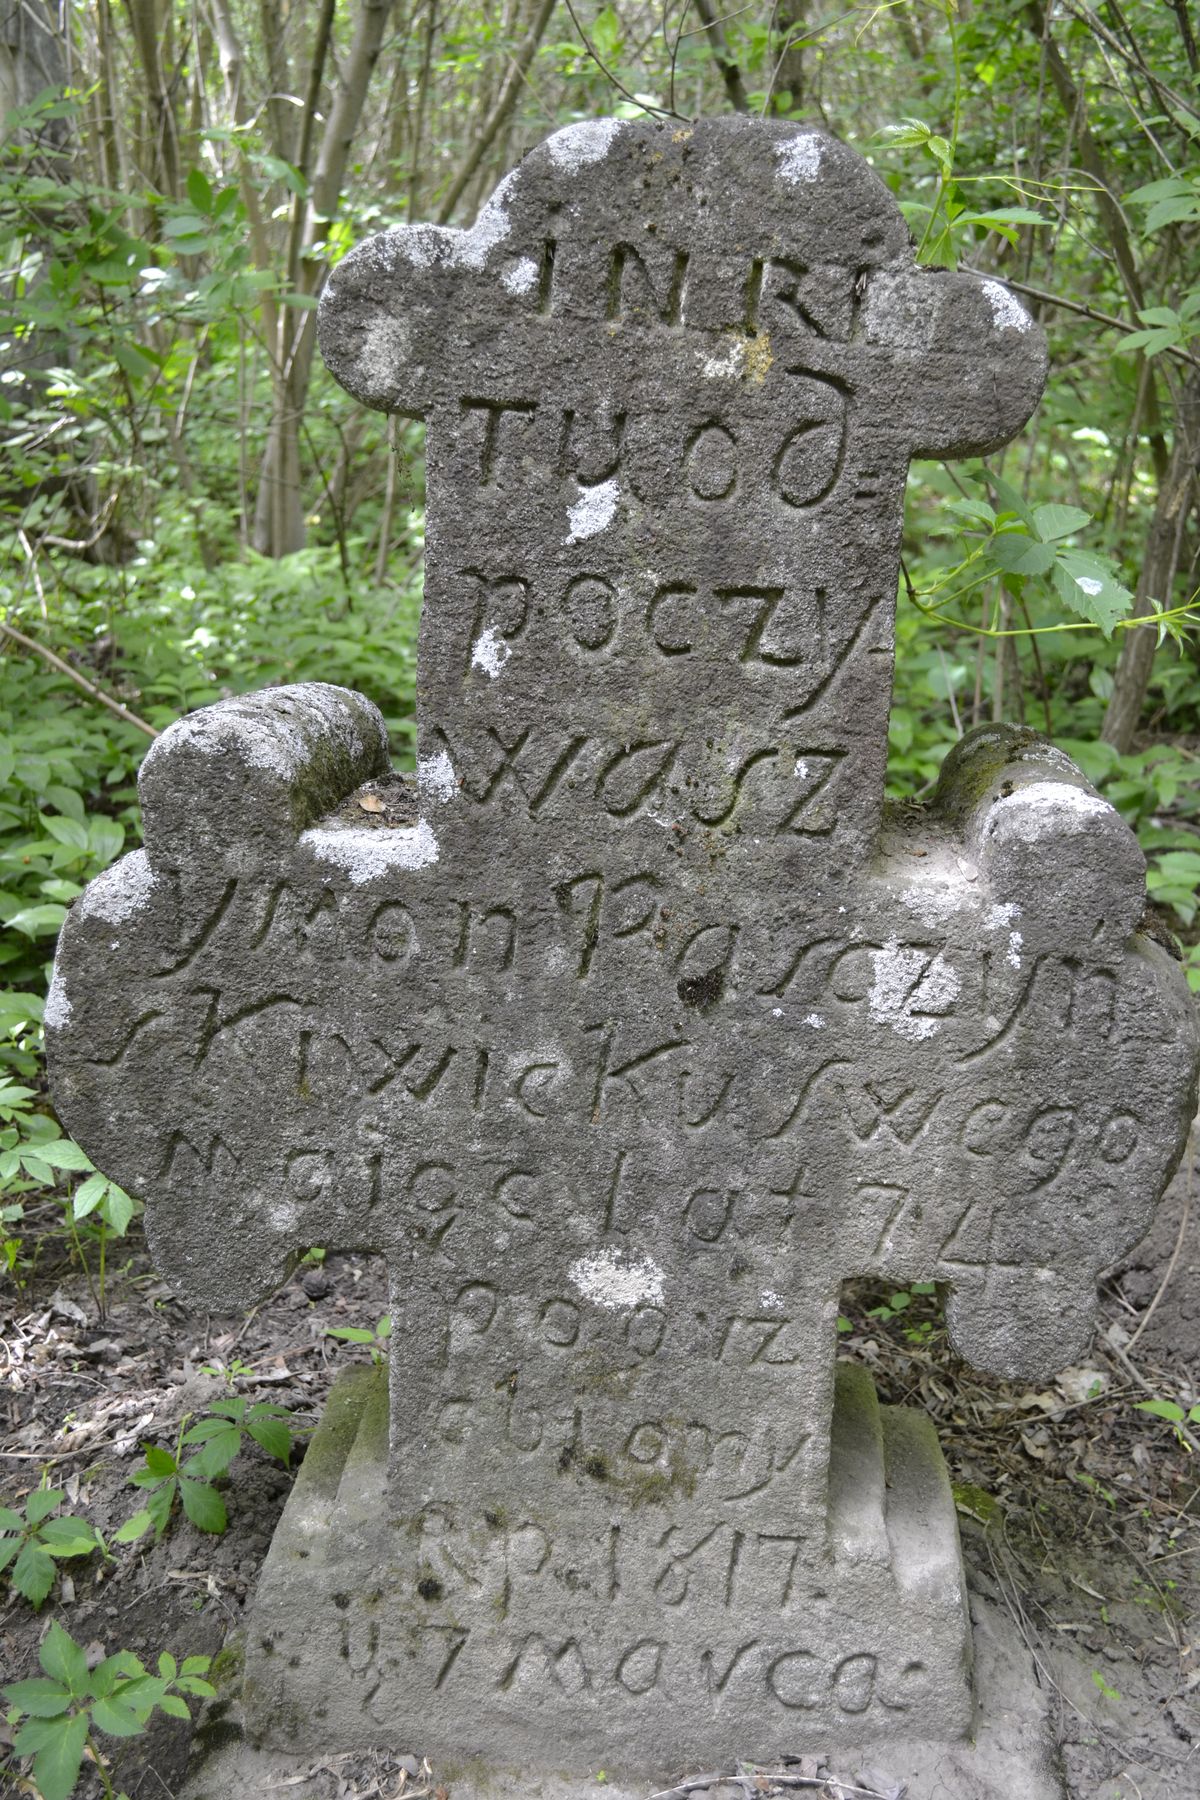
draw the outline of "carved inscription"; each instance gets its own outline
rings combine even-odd
[[[967,1634],[951,1507],[919,1419],[878,1403],[864,1367],[838,1357],[839,1284],[858,1275],[939,1292],[954,1349],[1015,1380],[1084,1351],[1094,1276],[1127,1245],[1174,1155],[1195,1043],[1174,965],[1137,931],[1144,900],[1138,851],[1113,810],[1037,734],[989,725],[950,747],[937,789],[903,805],[883,800],[903,501],[910,458],[986,454],[1015,433],[1038,399],[1043,341],[1011,294],[966,272],[917,270],[902,214],[862,160],[806,125],[744,119],[585,121],[531,150],[469,228],[399,227],[331,268],[320,328],[334,372],[369,406],[425,421],[426,566],[413,717],[382,719],[365,700],[318,682],[234,699],[177,722],[146,754],[144,848],[100,876],[67,919],[46,1015],[70,1124],[103,1167],[145,1199],[157,1266],[210,1308],[255,1301],[313,1244],[386,1259],[393,1331],[386,1375],[347,1379],[267,1572],[247,1691],[262,1736],[284,1719],[359,1743],[409,1741],[416,1717],[451,1757],[482,1744],[509,1770],[647,1778],[728,1756],[968,1729]],[[416,766],[412,777],[388,768],[388,729]]]

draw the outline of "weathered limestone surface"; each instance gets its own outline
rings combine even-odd
[[[1007,1375],[1040,1375],[1079,1356],[1092,1326],[1095,1275],[1144,1232],[1192,1117],[1198,1038],[1186,987],[1168,953],[1140,932],[1145,874],[1135,839],[1068,760],[1034,733],[988,727],[956,749],[928,809],[882,807],[903,486],[910,456],[975,454],[1005,442],[1034,408],[1045,371],[1041,334],[999,283],[916,268],[900,212],[862,160],[827,137],[786,124],[724,119],[685,129],[601,121],[561,131],[523,161],[468,232],[418,226],[373,238],[337,267],[322,307],[322,348],[336,375],[367,403],[428,419],[428,528],[416,783],[389,774],[382,721],[364,698],[317,684],[209,707],[166,732],[142,768],[146,847],[95,881],[66,923],[48,1011],[56,1095],[71,1128],[105,1170],[144,1198],[157,1264],[193,1299],[225,1308],[268,1291],[309,1243],[384,1254],[392,1285],[390,1425],[382,1387],[339,1386],[276,1540],[258,1601],[246,1695],[254,1729],[281,1742],[393,1743],[531,1768],[634,1773],[881,1735],[959,1735],[969,1727],[968,1643],[949,1490],[926,1422],[879,1407],[860,1371],[835,1370],[838,1283],[852,1274],[944,1283],[951,1341],[972,1362]]]

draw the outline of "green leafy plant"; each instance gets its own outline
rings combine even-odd
[[[1177,1442],[1189,1452],[1195,1452],[1197,1445],[1184,1427],[1189,1425],[1200,1426],[1200,1402],[1186,1410],[1176,1402],[1154,1398],[1137,1404],[1134,1409],[1160,1419],[1171,1425]]]
[[[1117,354],[1132,354],[1140,350],[1149,358],[1171,349],[1186,349],[1200,334],[1200,289],[1184,297],[1177,310],[1166,305],[1139,310],[1137,316],[1143,329],[1126,334],[1115,347]]]
[[[173,1451],[156,1445],[144,1445],[144,1461],[130,1479],[132,1484],[148,1493],[146,1505],[133,1514],[114,1534],[114,1543],[133,1543],[153,1528],[156,1539],[163,1535],[178,1501],[191,1524],[216,1535],[224,1532],[228,1521],[224,1500],[213,1483],[228,1472],[247,1434],[268,1453],[289,1466],[294,1433],[286,1409],[266,1402],[251,1404],[237,1396],[215,1402],[208,1415],[189,1427],[189,1415],[184,1415]]]
[[[936,1283],[912,1283],[908,1289],[895,1291],[886,1302],[869,1310],[867,1316],[889,1322],[895,1319],[905,1317],[915,1298],[927,1298],[937,1295]],[[908,1320],[904,1327],[904,1335],[907,1341],[916,1345],[926,1344],[937,1329],[933,1320]]]
[[[0,1570],[7,1569],[10,1586],[38,1610],[53,1586],[57,1561],[84,1556],[105,1548],[103,1538],[87,1520],[71,1515],[56,1515],[66,1496],[64,1490],[42,1486],[28,1495],[23,1516],[14,1509],[0,1506]]]
[[[56,1620],[50,1627],[38,1655],[44,1674],[5,1687],[9,1723],[20,1724],[12,1743],[16,1758],[32,1758],[32,1779],[43,1800],[68,1800],[78,1780],[85,1756],[89,1755],[100,1775],[106,1800],[113,1800],[114,1791],[105,1760],[94,1734],[124,1739],[143,1733],[155,1709],[172,1718],[191,1718],[184,1696],[213,1697],[215,1690],[204,1678],[211,1660],[206,1656],[190,1656],[180,1665],[165,1651],[157,1658],[157,1675],[151,1675],[132,1651],[120,1650],[89,1671],[84,1651]]]
[[[371,1358],[376,1365],[381,1364],[387,1352],[387,1342],[392,1333],[392,1318],[386,1314],[379,1318],[373,1330],[354,1327],[336,1327],[326,1328],[325,1335],[350,1343],[369,1347]]]
[[[228,1364],[218,1361],[201,1365],[201,1373],[223,1380],[231,1389],[236,1386],[237,1380],[254,1378],[256,1372],[253,1366],[236,1357]]]

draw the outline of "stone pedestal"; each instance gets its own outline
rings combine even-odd
[[[383,1371],[349,1370],[336,1385],[272,1543],[248,1629],[245,1698],[247,1736],[279,1750],[414,1749],[446,1775],[506,1765],[527,1775],[669,1777],[672,1771],[910,1736],[957,1739],[970,1729],[969,1632],[952,1496],[932,1425],[917,1411],[879,1406],[867,1372],[839,1364],[831,1462],[828,1553],[814,1564],[796,1538],[718,1528],[693,1546],[684,1528],[667,1526],[653,1499],[623,1521],[619,1568],[558,1529],[559,1493],[531,1491],[523,1518],[482,1506],[474,1532],[457,1519],[455,1566],[431,1547],[427,1522],[390,1516],[386,1501],[387,1393]],[[567,1467],[560,1483],[593,1479]]]

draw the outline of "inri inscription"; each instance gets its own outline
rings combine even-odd
[[[882,806],[903,489],[910,457],[975,455],[1005,443],[1037,403],[1046,361],[1041,333],[1000,283],[916,267],[901,214],[867,166],[842,144],[790,124],[728,119],[682,128],[604,120],[559,131],[506,179],[471,230],[405,227],[369,240],[334,270],[321,308],[321,345],[334,374],[367,404],[427,420],[428,527],[415,782],[391,774],[381,719],[367,699],[316,683],[214,705],[164,733],[141,771],[146,846],[94,882],[67,921],[47,1013],[58,1103],[98,1165],[145,1199],[157,1264],[191,1299],[223,1309],[260,1298],[312,1243],[386,1257],[395,1319],[388,1402],[369,1377],[339,1387],[271,1553],[251,1633],[247,1699],[252,1728],[295,1744],[394,1744],[536,1768],[657,1773],[691,1761],[969,1725],[968,1642],[949,1488],[925,1420],[879,1407],[863,1371],[835,1369],[838,1283],[862,1273],[944,1284],[951,1341],[966,1358],[1004,1375],[1039,1375],[1081,1354],[1092,1325],[1095,1275],[1143,1233],[1191,1119],[1198,1044],[1186,988],[1167,952],[1138,932],[1146,895],[1137,842],[1064,756],[1032,733],[988,727],[957,746],[929,808]]]

